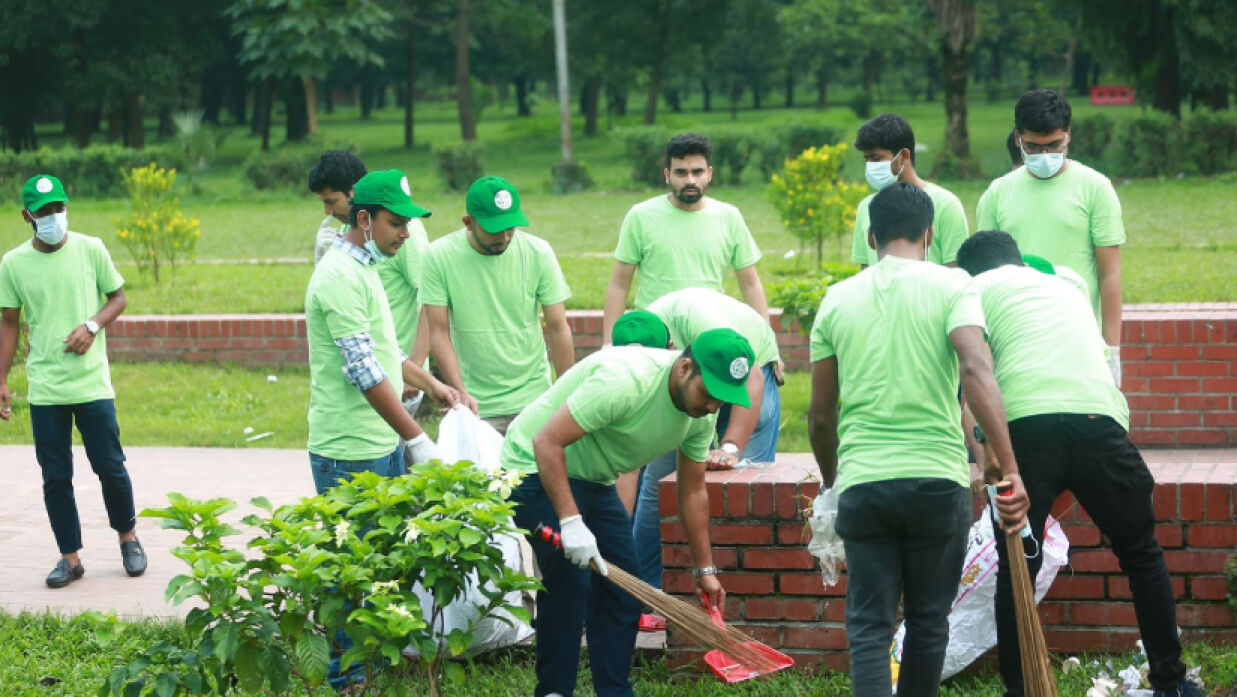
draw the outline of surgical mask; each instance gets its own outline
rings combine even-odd
[[[50,246],[58,245],[63,239],[67,232],[67,211],[62,211],[40,218],[35,218],[34,221],[36,230],[35,235],[39,240]]]
[[[382,251],[373,239],[372,234],[372,222],[370,227],[366,229],[366,240],[364,246],[365,250],[371,255],[372,263],[377,264],[386,260],[390,256]]]
[[[1065,148],[1060,152],[1027,154],[1023,148],[1024,163],[1029,172],[1040,179],[1047,179],[1055,176],[1063,168],[1066,154]]]
[[[897,182],[902,168],[895,174],[892,170],[892,159],[889,161],[867,162],[865,166],[865,178],[871,187],[879,191]]]

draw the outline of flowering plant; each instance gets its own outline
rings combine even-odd
[[[844,240],[853,229],[857,206],[866,193],[866,187],[841,180],[840,175],[844,154],[848,149],[845,144],[807,148],[797,157],[787,160],[783,173],[773,175],[768,191],[770,199],[787,229],[802,241],[813,243],[817,267],[821,268],[824,239],[835,237]]]
[[[188,217],[179,210],[179,200],[169,194],[178,174],[175,169],[163,169],[152,163],[144,167],[134,168],[124,175],[124,184],[130,200],[131,211],[128,217],[118,221],[117,236],[128,250],[141,271],[152,267],[156,286],[160,281],[159,270],[161,264],[170,265],[174,271],[177,261],[194,254],[200,233],[199,219]]]

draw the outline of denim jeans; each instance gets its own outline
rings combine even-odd
[[[1010,439],[1030,501],[1029,522],[1035,538],[1041,541],[1046,519],[1056,498],[1068,488],[1105,537],[1111,541],[1113,551],[1128,578],[1140,632],[1149,661],[1149,681],[1154,689],[1175,690],[1185,677],[1186,668],[1181,659],[1181,645],[1177,635],[1174,596],[1162,551],[1154,534],[1153,479],[1137,448],[1131,443],[1125,430],[1110,417],[1084,414],[1046,414],[1017,419],[1009,424]],[[1008,697],[1022,697],[1023,685],[1011,579],[1004,544],[998,544],[999,562],[995,603],[1001,673]],[[1038,572],[1044,559],[1038,554],[1026,560],[1032,579]],[[1035,552],[1035,546],[1028,544],[1027,552]]]
[[[543,587],[536,595],[536,697],[554,693],[572,697],[576,683],[582,631],[586,628],[594,690],[599,697],[634,697],[630,674],[641,603],[600,576],[571,564],[562,552],[538,537],[528,536],[541,571]],[[599,552],[609,565],[634,573],[637,568],[630,530],[630,519],[613,486],[569,479],[570,489],[583,520],[596,538]],[[529,474],[511,495],[516,525],[532,532],[540,523],[558,529],[558,517],[537,475]]]
[[[659,497],[659,481],[677,469],[677,451],[670,451],[651,462],[645,467],[641,475],[632,532],[642,580],[656,588],[661,588],[663,571],[661,553]],[[767,364],[763,370],[765,381],[761,407],[756,428],[739,458],[756,462],[770,462],[774,460],[781,416],[780,395],[773,364]],[[729,420],[730,404],[718,411],[717,432],[719,439],[723,436]]]
[[[316,493],[321,494],[357,473],[369,471],[387,477],[398,476],[404,474],[403,443],[390,454],[377,459],[352,461],[329,458],[310,452],[309,457]],[[340,629],[333,638],[337,648],[332,650],[327,679],[331,686],[338,691],[347,688],[350,682],[355,684],[364,678],[364,665],[353,665],[345,676],[340,670],[340,659],[345,651],[352,646],[352,640]]]
[[[44,502],[58,547],[62,554],[74,553],[82,548],[80,521],[75,501],[73,482],[72,428],[75,422],[91,466],[100,481],[110,527],[120,533],[132,531],[135,526],[135,508],[131,483],[120,442],[114,400],[106,399],[70,405],[29,405],[36,457],[42,471]]]
[[[846,626],[850,647],[851,673],[854,697],[889,697],[891,693],[890,647],[896,627],[898,603],[902,598],[906,628],[898,687],[898,697],[934,697],[938,693],[948,636],[948,616],[961,576],[971,515],[970,491],[951,480],[915,477],[860,484],[847,488],[840,496],[836,529],[844,543],[848,576],[846,603]]]

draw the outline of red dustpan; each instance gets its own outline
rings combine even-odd
[[[795,664],[792,658],[760,642],[753,640],[745,643],[747,648],[761,655],[766,659],[767,665],[757,667],[744,665],[734,658],[720,650],[712,650],[705,654],[704,659],[712,672],[726,683],[736,683],[791,667]],[[718,609],[710,606],[709,615],[718,626],[724,626],[724,621]]]

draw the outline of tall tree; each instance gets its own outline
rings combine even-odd
[[[571,112],[570,108],[571,96],[568,68],[567,37],[564,0],[552,0],[555,44],[555,56],[560,117],[560,135],[562,159],[565,164],[573,161],[572,152]]]
[[[471,37],[470,32],[471,13],[470,0],[458,0],[457,9],[455,42],[456,50],[455,75],[456,83],[456,96],[461,136],[465,141],[476,141],[476,122],[473,109],[471,83],[470,50]]]
[[[970,155],[967,110],[968,51],[975,39],[977,31],[977,9],[972,0],[925,0],[937,18],[937,34],[940,45],[944,83],[946,122],[946,151],[953,164],[951,173],[956,176],[971,176],[980,174],[977,161]]]

